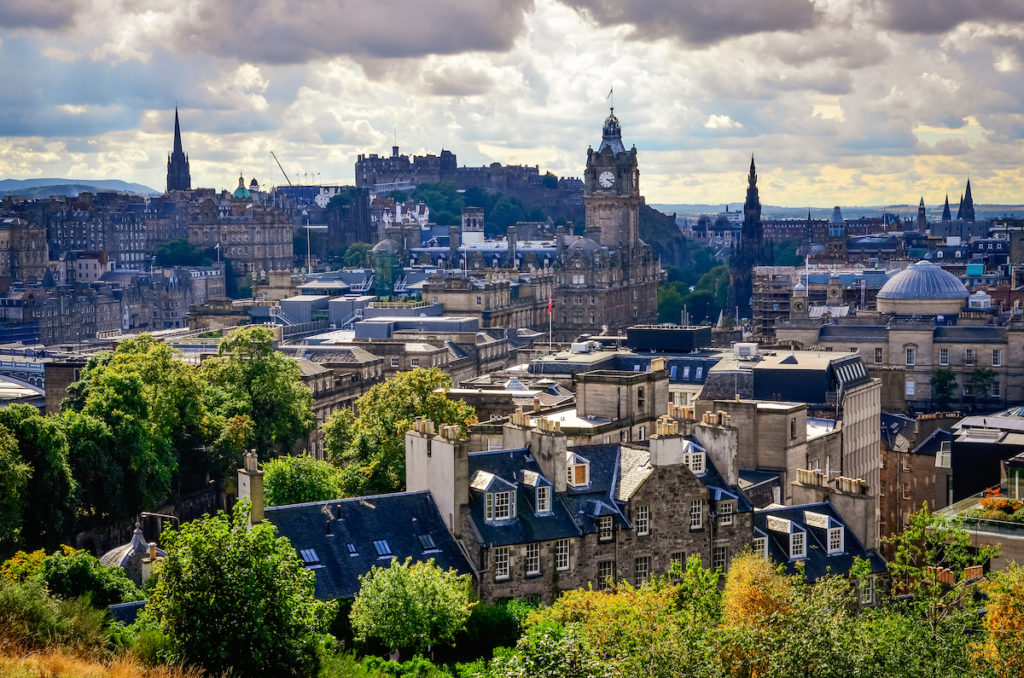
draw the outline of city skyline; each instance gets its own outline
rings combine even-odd
[[[1024,7],[1012,2],[866,2],[775,0],[758,4],[657,2],[627,8],[585,0],[494,2],[392,3],[388,8],[309,1],[287,11],[269,0],[241,9],[229,2],[121,7],[69,0],[32,8],[0,0],[0,63],[10,79],[8,103],[0,113],[0,178],[53,177],[135,181],[161,189],[177,103],[195,186],[234,187],[239,172],[264,184],[285,183],[269,153],[275,151],[294,182],[351,183],[357,153],[387,154],[395,142],[405,154],[455,151],[461,164],[522,163],[569,177],[582,174],[586,145],[597,145],[612,90],[626,145],[636,144],[642,159],[641,191],[651,203],[735,203],[741,200],[750,153],[757,157],[762,198],[775,206],[873,204],[956,201],[969,175],[979,204],[1024,203],[1024,115],[1018,82],[1024,62]]]

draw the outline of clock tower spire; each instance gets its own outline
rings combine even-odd
[[[612,108],[604,123],[601,142],[597,151],[589,148],[584,179],[584,201],[586,217],[586,232],[601,244],[613,250],[630,250],[639,244],[639,210],[641,202],[636,148],[626,149],[622,141],[621,125]]]

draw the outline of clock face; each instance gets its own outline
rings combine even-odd
[[[615,177],[613,173],[609,171],[603,171],[599,176],[598,180],[600,185],[605,188],[609,188],[613,186],[615,179]]]

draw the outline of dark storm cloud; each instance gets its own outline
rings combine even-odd
[[[72,0],[48,0],[34,2],[30,0],[0,0],[0,27],[11,29],[16,28],[35,28],[52,29],[61,28],[70,25],[74,18],[75,8]]]
[[[711,45],[730,38],[776,30],[796,31],[816,25],[821,17],[809,0],[718,0],[712,3],[705,0],[646,0],[642,2],[624,2],[620,0],[561,0],[566,4],[602,26],[633,25],[633,38],[648,40],[675,38],[689,45],[700,46]]]
[[[1024,21],[1024,3],[1020,0],[881,0],[878,5],[878,21],[885,27],[905,32],[931,34],[947,32],[962,23],[970,21],[996,22],[1005,21]]]
[[[402,58],[436,54],[453,54],[470,51],[507,51],[525,28],[524,14],[533,9],[533,0],[380,0],[373,2],[362,0],[256,0],[242,8],[233,0],[213,0],[198,5],[196,10],[178,15],[174,32],[180,49],[264,63],[300,63],[323,57],[343,55],[376,58]]]

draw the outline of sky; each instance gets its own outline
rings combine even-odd
[[[176,105],[180,108],[185,149],[190,155],[193,186],[232,188],[240,173],[265,185],[285,182],[270,153],[274,150],[294,183],[352,183],[357,153],[389,154],[395,139],[404,153],[455,151],[460,165],[527,164],[564,176],[582,175],[588,145],[597,146],[611,91],[626,145],[638,148],[642,192],[650,203],[722,203],[743,201],[750,155],[757,157],[761,202],[785,206],[874,205],[955,202],[969,176],[977,204],[1024,204],[1024,0],[553,0],[96,0],[0,0],[0,178],[124,179],[163,189]]]

